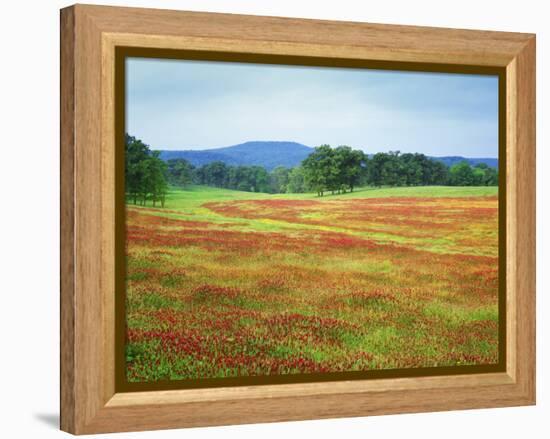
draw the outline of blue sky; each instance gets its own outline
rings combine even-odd
[[[498,157],[498,76],[404,72],[358,69],[322,68],[235,63],[129,58],[126,65],[127,83],[127,132],[141,139],[153,148],[170,150],[193,149],[197,150],[228,146],[248,141],[263,140],[296,141],[312,147],[326,143],[333,146],[346,145],[371,153],[398,150],[402,152],[418,152],[434,156],[457,155],[472,157]]]

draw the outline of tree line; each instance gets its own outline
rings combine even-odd
[[[162,207],[164,207],[166,194],[168,189],[167,176],[167,164],[159,158],[160,151],[152,151],[146,144],[132,136],[126,134],[125,141],[125,188],[126,196],[135,204],[145,205],[147,200],[151,200],[155,207],[158,201]]]
[[[126,135],[126,194],[134,204],[144,204],[149,200],[164,206],[166,193],[169,185],[183,187],[193,184],[253,192],[274,193],[296,193],[313,192],[322,197],[326,192],[339,193],[352,192],[357,186],[414,186],[437,185],[464,186],[489,186],[498,185],[498,171],[482,163],[472,166],[465,161],[449,167],[443,163],[429,158],[423,154],[392,151],[369,156],[362,151],[346,146],[332,147],[328,145],[320,145],[298,166],[293,168],[277,167],[270,172],[261,166],[234,166],[218,161],[196,167],[184,159],[171,159],[165,162],[161,160],[157,151],[153,151],[139,139]]]
[[[497,170],[483,163],[472,166],[465,161],[449,167],[443,163],[429,158],[420,153],[406,153],[402,154],[398,151],[391,151],[387,153],[378,153],[370,157],[360,150],[354,150],[348,146],[341,146],[333,148],[328,145],[320,145],[298,166],[293,168],[277,167],[270,172],[260,166],[233,166],[217,161],[196,168],[184,159],[172,159],[167,161],[169,183],[176,186],[195,184],[253,192],[276,193],[292,193],[315,192],[322,197],[326,192],[339,193],[352,192],[356,186],[367,186],[380,187],[441,185],[456,186],[487,186],[498,185],[498,174]]]
[[[450,167],[439,161],[430,158],[421,153],[406,153],[402,154],[398,151],[391,151],[387,153],[376,153],[370,157],[358,150],[354,150],[347,146],[332,148],[328,145],[320,145],[303,161],[300,167],[304,178],[304,191],[315,191],[319,196],[323,196],[326,191],[339,192],[353,191],[355,186],[366,186],[381,187],[442,185],[443,186],[498,186],[498,171],[484,163],[471,166],[467,161],[463,161]]]

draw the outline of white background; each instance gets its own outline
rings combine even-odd
[[[59,391],[59,109],[59,9],[70,3],[54,0],[15,0],[2,2],[0,13],[1,52],[0,77],[0,295],[0,380],[0,437],[57,437],[66,434],[57,431]],[[537,33],[537,83],[538,243],[537,247],[538,277],[537,319],[538,323],[538,406],[513,408],[316,421],[120,434],[115,437],[163,438],[174,437],[200,438],[311,437],[415,437],[440,439],[490,437],[510,438],[525,437],[546,437],[542,429],[550,430],[549,346],[547,337],[550,319],[543,319],[549,310],[546,294],[549,286],[548,267],[549,261],[548,204],[549,178],[543,171],[550,162],[548,143],[548,66],[549,42],[548,19],[543,1],[496,1],[466,0],[447,2],[439,0],[358,1],[243,0],[113,1],[108,4],[281,16],[525,32]]]

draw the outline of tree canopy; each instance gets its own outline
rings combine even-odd
[[[466,161],[464,161],[452,166],[449,170],[449,185],[454,186],[489,186],[498,185],[498,171],[495,169],[490,167],[483,163],[478,164],[472,168]]]
[[[148,145],[132,136],[126,134],[125,141],[125,192],[134,204],[138,203],[145,205],[147,200],[151,200],[154,207],[158,201],[164,207],[166,194],[168,186],[166,179],[167,164],[159,158],[159,151],[151,151]]]

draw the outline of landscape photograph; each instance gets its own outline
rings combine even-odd
[[[499,361],[499,77],[490,75],[139,58],[125,60],[125,270],[125,376],[128,383],[320,374],[496,365]]]

